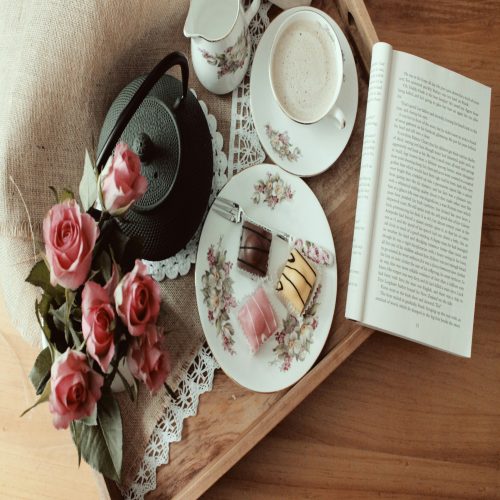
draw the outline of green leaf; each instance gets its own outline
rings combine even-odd
[[[60,307],[56,309],[52,307],[50,308],[50,312],[52,316],[55,325],[57,329],[61,331],[65,331],[66,327],[66,313],[67,305],[65,301]]]
[[[42,288],[45,293],[54,298],[59,302],[63,299],[64,295],[64,289],[59,286],[54,287],[50,282],[50,272],[45,261],[41,260],[34,265],[25,281],[35,286]]]
[[[35,389],[37,394],[41,394],[50,376],[50,371],[52,363],[52,357],[50,348],[46,347],[40,352],[35,361],[34,365],[29,374],[29,377]]]
[[[78,465],[80,468],[81,460],[81,455],[80,434],[80,427],[77,428],[74,421],[70,423],[70,426],[71,432],[76,448],[77,446],[78,458]]]
[[[101,228],[100,236],[93,252],[94,257],[93,264],[95,270],[96,257],[103,251],[110,249],[116,261],[120,263],[120,268],[124,274],[132,270],[135,263],[135,259],[142,255],[142,243],[140,238],[136,237],[129,237],[122,232],[115,220],[111,218],[105,221]]]
[[[56,203],[61,203],[69,199],[69,200],[74,199],[74,193],[70,190],[66,188],[62,189],[62,190],[59,194],[58,192],[54,186],[49,186],[49,188],[53,194],[55,198]]]
[[[49,311],[51,306],[52,298],[48,293],[44,292],[39,302],[37,302],[38,306],[38,311],[43,318],[47,315]]]
[[[117,369],[117,374],[120,378],[132,402],[136,401],[138,392],[138,386],[135,379],[134,380],[131,385],[129,383],[125,377],[120,371],[121,370]]]
[[[93,262],[92,266],[96,273],[101,273],[104,282],[106,282],[111,278],[112,270],[112,261],[110,256],[107,251],[103,250],[96,255]]]
[[[74,193],[70,190],[66,188],[64,188],[61,191],[60,195],[59,193],[59,202],[61,203],[67,200],[72,200],[75,198]]]
[[[50,342],[51,338],[51,333],[50,329],[46,323],[43,319],[43,315],[40,314],[40,309],[42,308],[42,304],[43,298],[42,301],[38,302],[38,300],[35,300],[35,313],[37,321],[47,341]]]
[[[96,173],[95,167],[87,150],[85,152],[85,157],[83,173],[79,186],[79,194],[82,205],[84,211],[88,211],[95,203],[97,196],[97,185],[98,179]]]
[[[80,419],[80,421],[84,424],[88,426],[92,426],[97,425],[97,407],[96,409],[90,416]]]
[[[20,416],[22,417],[23,416],[31,410],[40,404],[48,400],[51,391],[51,387],[50,380],[45,386],[45,387],[42,393],[35,403],[32,406],[25,410],[23,412]]]
[[[91,426],[86,425],[80,421],[75,421],[72,430],[73,439],[76,445],[80,444],[81,455],[87,463],[107,477],[115,481],[120,481],[122,464],[123,447],[122,424],[119,408],[117,403],[110,393],[104,393],[97,405],[97,425]]]

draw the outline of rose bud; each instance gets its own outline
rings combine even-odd
[[[85,285],[82,294],[82,329],[83,335],[86,340],[87,351],[90,356],[95,359],[105,373],[108,369],[111,361],[115,352],[114,338],[115,318],[115,312],[112,303],[112,299],[105,288],[94,282],[88,281]]]
[[[117,313],[127,327],[130,334],[134,336],[138,336],[143,335],[149,323],[155,323],[158,317],[160,306],[160,291],[158,283],[150,276],[147,273],[146,265],[139,260],[136,260],[133,270],[125,275],[116,288],[114,294]]]
[[[148,184],[147,180],[141,173],[141,163],[137,154],[131,150],[127,144],[123,143],[118,143],[115,148],[113,156],[109,158],[99,177],[99,182],[102,205],[106,211],[115,216],[121,215],[136,201],[143,196],[147,189]]]
[[[130,346],[127,356],[128,365],[133,376],[137,379],[145,383],[151,393],[157,392],[164,384],[171,370],[170,359],[168,352],[161,349],[160,344],[158,340],[159,336],[156,325],[150,324],[142,337],[134,338]]]

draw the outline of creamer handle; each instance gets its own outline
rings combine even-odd
[[[251,4],[248,8],[244,14],[245,22],[247,26],[248,26],[253,18],[256,14],[260,6],[261,2],[261,0],[253,0]]]

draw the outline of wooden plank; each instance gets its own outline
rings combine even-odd
[[[363,0],[338,0],[338,6],[344,25],[348,27],[348,31],[354,42],[354,47],[356,47],[362,59],[366,71],[369,73],[371,57],[371,47],[378,41],[378,37]]]
[[[285,417],[295,408],[369,337],[372,332],[364,328],[358,328],[341,341],[336,348],[331,350],[321,361],[318,365],[289,390],[272,406],[251,424],[250,428],[244,432],[239,440],[235,440],[230,447],[226,449],[224,453],[217,456],[202,469],[198,475],[183,488],[175,493],[175,498],[196,498],[204,492],[242,457],[249,451],[263,438]]]

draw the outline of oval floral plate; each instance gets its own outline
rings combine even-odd
[[[312,241],[331,252],[334,257],[334,265],[318,267],[319,282],[315,295],[302,319],[298,321],[280,302],[274,291],[280,269],[286,261],[290,248],[283,240],[273,237],[266,290],[280,322],[279,331],[267,340],[256,354],[252,354],[237,317],[239,308],[244,300],[256,290],[260,283],[236,267],[242,225],[229,222],[210,209],[201,234],[196,263],[195,276],[196,298],[202,326],[208,343],[216,359],[227,375],[244,387],[259,392],[278,391],[295,383],[309,370],[319,355],[329,334],[335,307],[337,288],[337,273],[334,243],[327,219],[317,198],[304,181],[274,165],[265,164],[248,168],[232,178],[220,192],[220,196],[236,201],[252,219],[302,239]]]

